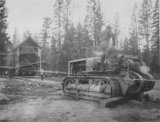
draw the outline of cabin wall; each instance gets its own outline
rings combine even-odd
[[[14,54],[14,59],[15,65],[14,63],[15,70],[15,74],[19,74],[19,72],[23,71],[28,72],[30,70],[37,70],[39,69],[40,57],[40,53],[39,53],[41,49],[40,49],[39,45],[36,44],[33,40],[29,38],[30,39],[28,39],[16,47],[14,50],[15,56]]]

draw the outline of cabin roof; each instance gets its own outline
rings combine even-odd
[[[23,41],[13,43],[12,46],[13,44],[13,49],[15,49],[19,47],[25,42],[29,40],[33,41],[40,49],[41,47],[35,40],[30,37],[29,37]]]

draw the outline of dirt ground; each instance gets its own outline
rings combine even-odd
[[[147,122],[160,122],[160,107],[158,104],[149,102],[143,104],[136,101],[132,100],[127,103],[121,105],[115,106],[117,107],[111,109],[107,108],[99,108],[99,104],[91,101],[79,100],[79,101],[63,96],[63,95],[60,87],[61,83],[54,82],[56,83],[42,82],[26,81],[14,79],[4,79],[0,78],[0,84],[1,98],[5,96],[9,100],[0,104],[0,122]]]

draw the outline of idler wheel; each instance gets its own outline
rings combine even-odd
[[[65,78],[63,81],[62,86],[63,93],[65,93],[65,86],[66,88],[69,83],[73,83],[74,85],[75,81],[74,80],[69,78]]]
[[[132,78],[134,80],[132,84],[128,87],[128,89],[126,93],[127,96],[129,96],[139,93],[143,92],[144,85],[144,81],[142,76],[139,74],[135,72],[131,71],[130,74],[130,78]]]
[[[144,90],[144,91],[148,91],[152,89],[153,89],[153,88],[155,84],[155,82],[153,80],[154,79],[152,75],[148,73],[147,74],[143,74],[143,78],[146,79],[147,79],[145,83]],[[150,81],[148,80],[152,80],[153,81]]]

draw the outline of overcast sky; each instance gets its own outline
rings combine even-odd
[[[8,15],[8,23],[9,23],[8,27],[8,31],[11,37],[13,35],[14,29],[16,27],[20,36],[25,31],[30,31],[33,33],[40,33],[42,26],[42,22],[44,17],[52,17],[54,20],[53,15],[53,5],[55,1],[56,0],[5,0],[7,1]],[[121,32],[124,36],[128,31],[128,27],[130,23],[131,13],[133,9],[134,4],[137,3],[139,7],[142,1],[143,0],[101,0],[102,4],[102,10],[104,14],[106,20],[112,23],[114,18],[115,13],[118,12],[119,14]],[[73,19],[74,23],[77,23],[78,21],[82,21],[86,13],[86,1],[88,0],[72,0],[74,1],[74,5],[72,8]]]

